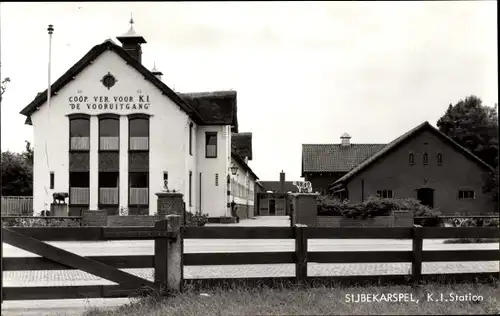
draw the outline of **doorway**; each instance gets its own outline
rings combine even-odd
[[[421,189],[417,189],[417,198],[420,202],[423,205],[432,208],[434,207],[434,189],[428,188],[419,188]]]
[[[269,215],[271,216],[275,216],[276,214],[276,203],[275,199],[270,199],[269,202]]]

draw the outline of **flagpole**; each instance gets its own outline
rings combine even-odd
[[[48,68],[48,76],[47,81],[48,79],[47,98],[47,115],[48,125],[50,129],[50,117],[51,109],[50,111],[51,91],[51,53],[52,39],[52,35],[54,31],[53,25],[49,24],[47,29],[49,36],[49,45]],[[48,140],[50,136],[45,138],[45,157],[48,174],[51,172],[49,163],[49,159]],[[50,185],[45,187],[46,195],[49,196]],[[49,181],[50,183],[50,178]]]
[[[52,39],[52,35],[54,31],[53,25],[51,24],[48,25],[49,43],[49,47],[48,66],[48,82],[47,97],[47,101],[48,109],[50,110],[51,87],[51,53]]]

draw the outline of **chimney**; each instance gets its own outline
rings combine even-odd
[[[141,44],[147,43],[142,36],[137,34],[133,28],[134,21],[131,16],[130,23],[130,27],[129,31],[121,36],[116,38],[122,43],[122,48],[133,57],[141,63],[142,61],[142,51]]]
[[[285,190],[285,174],[282,169],[280,176],[280,193],[286,193]]]
[[[152,74],[160,80],[162,79],[162,75],[164,74],[156,69],[156,65],[154,62],[154,66],[152,70],[151,71]]]
[[[340,137],[341,139],[341,145],[344,146],[350,146],[350,140],[351,136],[349,134],[345,133]]]

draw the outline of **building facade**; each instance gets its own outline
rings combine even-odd
[[[282,216],[289,215],[289,210],[287,198],[287,193],[296,193],[300,190],[293,183],[293,181],[286,181],[286,176],[283,170],[280,174],[280,181],[259,181],[259,183],[262,187],[261,191],[257,195],[257,215],[262,216]]]
[[[314,192],[327,193],[329,186],[362,162],[370,157],[384,147],[387,144],[373,144],[351,143],[351,136],[345,133],[340,138],[342,142],[335,144],[302,144],[302,158],[301,175],[306,181],[310,181]]]
[[[47,90],[39,95],[20,112],[27,117],[27,124],[33,125],[34,135],[34,212],[47,209],[53,200],[52,194],[56,192],[68,192],[70,215],[79,215],[81,210],[107,210],[111,214],[117,214],[121,210],[129,214],[154,214],[157,210],[156,194],[164,189],[164,184],[168,182],[168,189],[183,193],[187,211],[201,211],[212,217],[229,216],[227,209],[229,185],[225,179],[229,176],[233,152],[232,145],[232,135],[238,135],[236,91],[225,91],[202,93],[176,93],[161,81],[161,73],[154,69],[150,71],[143,66],[141,45],[146,42],[142,36],[136,34],[131,26],[128,33],[118,38],[120,46],[109,40],[94,47],[50,87],[50,103]],[[249,180],[255,184],[256,176]]]
[[[378,196],[384,198],[405,198],[409,197],[418,199],[422,204],[439,210],[446,215],[456,215],[487,214],[495,211],[495,207],[489,194],[483,192],[482,188],[486,175],[493,169],[477,157],[432,126],[428,122],[424,122],[387,145],[367,159],[356,166],[330,186],[331,191],[340,198],[347,199],[352,202],[361,202],[372,196]]]

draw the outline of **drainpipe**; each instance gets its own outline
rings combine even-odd
[[[362,179],[361,182],[361,200],[363,203],[364,199],[364,179]]]

